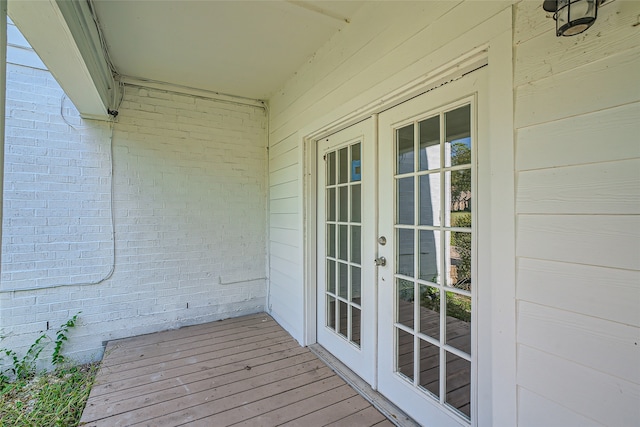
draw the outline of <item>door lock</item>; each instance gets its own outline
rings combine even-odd
[[[386,258],[384,257],[379,257],[374,260],[376,266],[386,266]]]

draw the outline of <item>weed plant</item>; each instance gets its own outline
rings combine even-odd
[[[37,427],[42,426],[77,426],[94,380],[98,364],[91,364],[79,366],[75,365],[65,358],[62,353],[64,343],[68,341],[68,331],[77,325],[79,312],[66,322],[56,331],[54,341],[46,333],[37,338],[22,357],[10,349],[0,349],[0,355],[4,364],[9,359],[9,365],[0,372],[0,427],[19,426]],[[50,372],[36,373],[36,362],[43,352],[50,344],[54,344],[50,360],[55,369]]]
[[[60,367],[49,373],[37,375],[29,379],[22,379],[6,384],[0,394],[0,426],[5,427],[13,426],[38,427],[50,426],[69,427],[77,426],[79,422],[93,383],[98,364]]]

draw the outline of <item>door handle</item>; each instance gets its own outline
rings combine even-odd
[[[376,266],[386,266],[386,258],[384,257],[379,257],[374,260]]]

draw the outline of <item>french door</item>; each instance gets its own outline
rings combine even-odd
[[[368,383],[373,383],[375,364],[375,274],[373,261],[375,248],[375,196],[376,174],[372,119],[368,119],[335,134],[318,141],[318,181],[317,185],[318,203],[318,229],[317,332],[317,341]]]
[[[478,265],[478,252],[484,245],[478,239],[482,208],[490,201],[479,199],[482,174],[478,174],[478,151],[486,141],[487,105],[487,70],[482,68],[379,114],[377,126],[378,141],[373,140],[373,118],[318,141],[318,295],[318,342],[390,400],[421,424],[427,426],[463,426],[475,423],[476,409],[478,348],[483,348],[476,338],[478,319],[477,288],[482,287],[483,267]]]
[[[378,270],[379,298],[379,322],[378,387],[381,392],[424,426],[449,426],[468,425],[474,417],[475,407],[477,344],[474,331],[476,324],[476,287],[483,285],[477,282],[477,208],[482,202],[477,199],[477,152],[486,109],[482,107],[485,95],[486,69],[481,69],[380,114],[379,119],[379,192],[379,233],[385,236],[387,243],[377,249],[389,262]]]

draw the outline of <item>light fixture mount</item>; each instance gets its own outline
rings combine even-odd
[[[545,0],[543,3],[543,9],[554,14],[553,17],[556,22],[556,34],[558,37],[563,36],[571,36],[579,34],[588,29],[596,21],[598,7],[606,0]]]

